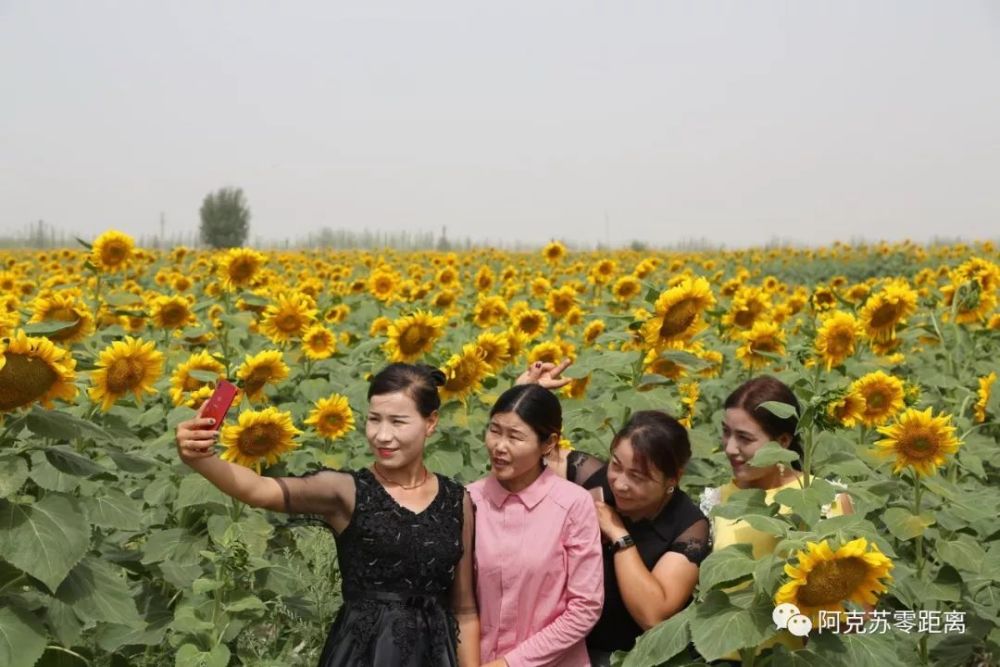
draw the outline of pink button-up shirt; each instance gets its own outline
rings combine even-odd
[[[485,662],[503,657],[510,667],[577,667],[590,665],[584,639],[600,617],[603,601],[603,568],[599,526],[591,494],[547,469],[535,482],[517,494],[506,491],[492,475],[468,486],[476,511],[475,556],[481,637],[481,660]]]

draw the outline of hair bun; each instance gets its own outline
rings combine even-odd
[[[445,385],[447,381],[447,377],[444,372],[437,368],[426,364],[419,364],[418,366],[431,380],[436,387],[440,387]]]

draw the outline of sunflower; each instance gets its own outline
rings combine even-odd
[[[611,280],[618,271],[618,265],[614,260],[607,258],[603,258],[593,265],[589,272],[588,280],[596,285],[604,285],[611,281]]]
[[[373,337],[387,334],[388,330],[392,323],[392,320],[384,316],[379,316],[373,320],[369,328],[369,335]]]
[[[644,373],[659,375],[671,379],[676,380],[687,374],[686,369],[669,358],[661,356],[661,352],[654,349],[647,352],[643,360],[644,368]]]
[[[481,351],[483,359],[490,368],[492,372],[496,372],[505,366],[509,360],[509,343],[506,335],[489,332],[483,332],[477,337],[476,344],[477,348]]]
[[[697,402],[700,396],[700,384],[696,381],[682,383],[678,385],[678,391],[680,395],[681,404],[685,407],[685,417],[681,420],[685,425],[686,428],[691,428]]]
[[[756,365],[767,365],[771,360],[770,355],[783,356],[785,352],[785,333],[776,322],[757,321],[749,331],[742,332],[741,337],[744,342],[736,351],[736,357],[742,360],[745,365],[751,368]]]
[[[242,387],[251,402],[256,402],[264,399],[264,389],[267,384],[276,384],[288,377],[289,369],[283,360],[281,352],[276,350],[266,350],[253,355],[248,354],[237,372],[237,376],[242,382]]]
[[[100,353],[96,364],[97,368],[91,375],[92,387],[87,391],[92,401],[101,402],[101,410],[107,412],[115,402],[130,392],[134,394],[137,402],[142,403],[143,393],[157,393],[153,386],[162,374],[164,359],[163,354],[156,350],[153,342],[127,337],[122,341],[114,342]]]
[[[194,315],[191,309],[191,304],[187,297],[179,296],[168,296],[162,295],[155,298],[151,305],[151,317],[156,327],[169,330],[179,329],[195,321]]]
[[[627,304],[641,292],[642,286],[640,281],[635,275],[627,275],[619,278],[612,287],[612,294],[615,299],[622,303]]]
[[[19,275],[10,271],[0,271],[0,293],[7,295],[14,295],[18,290],[21,281]]]
[[[530,340],[536,338],[544,333],[549,326],[548,317],[545,312],[535,309],[526,309],[512,315],[512,322],[513,328],[522,333]]]
[[[802,614],[815,618],[820,610],[837,612],[845,610],[844,603],[851,602],[858,605],[875,605],[879,595],[887,590],[887,583],[893,579],[890,573],[894,566],[890,559],[883,554],[874,543],[870,544],[862,537],[842,545],[834,552],[826,539],[819,543],[807,542],[807,551],[797,551],[797,564],[785,563],[784,570],[791,580],[780,587],[774,597],[775,604],[791,603],[797,607]]]
[[[706,326],[703,317],[704,312],[716,303],[707,279],[686,277],[675,286],[663,292],[654,304],[655,314],[642,326],[642,334],[649,347],[661,348],[676,342],[689,340]]]
[[[336,351],[336,338],[333,333],[320,324],[316,324],[308,328],[304,333],[302,339],[302,345],[305,356],[313,361],[326,359],[333,355]]]
[[[297,293],[290,293],[278,296],[273,304],[268,305],[263,314],[263,319],[261,323],[261,331],[276,344],[287,344],[291,339],[301,337],[304,333],[315,321],[317,311],[311,299],[305,295]]]
[[[217,378],[222,377],[225,372],[225,366],[204,350],[191,355],[187,361],[177,366],[171,377],[171,399],[176,407],[185,402],[185,393],[194,391],[204,386],[212,384],[213,380],[200,379],[192,373],[197,373],[207,377],[206,373],[213,375]]]
[[[824,312],[832,309],[836,306],[837,298],[834,292],[830,287],[819,285],[814,289],[811,299],[813,309],[818,312]]]
[[[7,338],[13,335],[14,332],[18,329],[20,322],[19,314],[16,313],[12,314],[0,313],[0,339]]]
[[[528,359],[529,363],[543,362],[557,364],[563,360],[563,348],[558,341],[545,341],[534,346],[528,353]]]
[[[66,328],[47,335],[49,339],[61,344],[68,345],[84,340],[94,332],[95,328],[94,318],[87,306],[71,290],[61,292],[52,292],[46,295],[37,297],[33,304],[33,313],[30,323],[49,322],[56,323],[61,322],[74,323]]]
[[[558,264],[567,255],[567,249],[560,241],[552,241],[543,248],[542,253],[542,257],[548,264],[553,265]]]
[[[549,292],[546,298],[546,308],[549,313],[557,319],[564,317],[576,304],[577,291],[567,284],[557,289]]]
[[[52,400],[58,398],[68,402],[74,400],[78,392],[75,382],[75,371],[76,361],[68,351],[55,345],[48,338],[30,337],[20,330],[10,339],[0,342],[0,412],[8,412],[38,401],[48,408],[52,408]]]
[[[344,322],[344,321],[350,313],[350,307],[345,304],[337,304],[328,309],[324,315],[324,320],[328,323],[335,324]]]
[[[561,388],[561,392],[565,397],[573,399],[579,399],[585,397],[592,375],[588,373],[586,376],[572,379],[570,383]]]
[[[875,371],[859,378],[853,382],[848,391],[861,397],[864,401],[865,407],[860,419],[865,426],[874,426],[884,423],[904,408],[904,386],[902,381],[881,371]]]
[[[401,281],[399,276],[394,272],[386,268],[378,268],[370,274],[368,281],[368,290],[378,301],[385,302],[389,302],[395,295]]]
[[[261,411],[246,411],[240,414],[238,423],[224,426],[221,435],[221,444],[228,449],[220,455],[222,459],[260,471],[262,462],[272,465],[284,454],[300,446],[292,439],[301,432],[293,425],[291,414],[287,412],[279,412],[275,407],[269,407]]]
[[[986,420],[986,409],[991,397],[992,386],[997,381],[997,375],[994,371],[988,375],[978,379],[979,387],[977,394],[977,401],[974,407],[974,418],[977,423],[984,423]]]
[[[197,411],[205,401],[209,399],[214,392],[213,387],[206,385],[195,390],[189,394],[184,404],[185,405]],[[234,402],[238,402],[238,394]]]
[[[313,426],[318,433],[327,439],[334,440],[341,438],[352,430],[355,424],[354,416],[346,396],[334,394],[315,402],[315,407],[310,413],[305,423]]]
[[[917,304],[917,293],[911,288],[905,280],[890,280],[884,286],[881,291],[870,297],[866,302],[860,313],[860,320],[867,336],[875,341],[887,341],[895,338],[896,326],[904,322],[906,317],[915,312]]]
[[[508,309],[504,300],[498,296],[484,296],[480,295],[474,310],[473,322],[480,328],[488,328],[495,325],[508,316]]]
[[[268,259],[265,255],[255,250],[246,248],[234,248],[227,251],[220,262],[220,270],[224,285],[230,290],[247,287],[251,285]]]
[[[943,286],[940,291],[944,297],[944,304],[946,308],[942,320],[950,320],[954,310],[956,322],[962,324],[984,321],[997,304],[997,297],[995,291],[986,290],[977,280],[964,278],[956,274],[951,284]]]
[[[445,311],[451,308],[455,303],[458,296],[456,292],[449,290],[441,290],[435,294],[431,301],[432,305],[439,310]]]
[[[443,335],[446,319],[442,316],[437,316],[425,311],[417,311],[413,314],[398,318],[389,325],[387,333],[388,339],[385,343],[383,348],[390,361],[411,363],[432,349],[436,341]]]
[[[508,360],[513,361],[520,357],[529,340],[526,335],[519,331],[514,329],[509,329],[502,334],[507,342],[508,350]]]
[[[837,423],[847,428],[853,428],[856,424],[862,420],[865,410],[866,403],[864,397],[857,393],[846,392],[843,396],[830,402],[827,406],[827,415]]]
[[[603,334],[606,328],[605,322],[601,319],[597,319],[590,322],[585,328],[583,332],[583,340],[585,344],[589,346],[594,344],[597,338]]]
[[[961,443],[954,435],[955,428],[951,423],[951,415],[933,416],[931,407],[921,411],[911,408],[902,413],[893,425],[878,427],[878,432],[886,437],[875,443],[877,454],[886,458],[894,457],[893,473],[898,473],[907,467],[912,468],[915,474],[925,476],[932,475],[940,465],[944,464],[947,456],[955,454]]]
[[[751,329],[754,323],[770,310],[772,306],[769,294],[757,287],[744,285],[739,287],[733,297],[728,311],[722,318],[722,324],[730,329],[745,330]],[[732,337],[736,337],[739,333],[731,332]]]
[[[861,325],[852,314],[842,311],[834,311],[823,318],[822,324],[817,332],[815,340],[815,349],[818,356],[822,358],[827,371],[831,370],[833,366],[839,366],[849,357],[854,354],[858,340],[862,333]]]
[[[551,282],[543,276],[538,276],[530,281],[529,288],[532,296],[539,298],[545,297],[552,288]]]
[[[110,230],[100,235],[93,243],[89,260],[98,271],[110,273],[117,272],[125,267],[134,254],[134,241],[132,237],[118,231]]]
[[[491,372],[480,349],[474,344],[464,344],[461,353],[452,355],[442,369],[446,377],[446,383],[440,390],[442,399],[448,400],[453,398],[463,400],[478,389],[481,383]]]
[[[436,274],[435,279],[438,286],[443,290],[450,290],[455,291],[459,289],[459,275],[457,270],[452,266],[445,266]]]
[[[493,286],[495,279],[495,275],[489,266],[483,265],[478,271],[474,279],[475,289],[480,292],[486,292]]]

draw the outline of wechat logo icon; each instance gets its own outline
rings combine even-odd
[[[772,619],[775,625],[779,629],[786,629],[793,635],[797,637],[806,637],[812,629],[813,625],[810,618],[801,614],[799,609],[794,604],[784,603],[777,606],[772,613]]]

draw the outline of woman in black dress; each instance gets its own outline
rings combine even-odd
[[[317,515],[330,526],[335,536],[343,586],[344,603],[331,627],[319,667],[381,667],[466,666],[479,664],[479,623],[476,609],[472,551],[474,522],[470,499],[462,486],[446,477],[428,472],[423,463],[424,442],[435,430],[440,402],[437,389],[444,381],[443,374],[429,367],[394,363],[371,379],[366,435],[376,460],[370,468],[345,472],[324,469],[299,477],[270,478],[214,456],[216,432],[208,419],[195,418],[177,426],[177,442],[181,459],[225,493],[250,505],[283,512]]]

